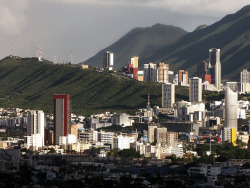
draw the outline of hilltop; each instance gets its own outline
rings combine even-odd
[[[0,107],[18,107],[26,109],[40,109],[52,113],[53,107],[53,94],[67,94],[71,95],[72,105],[72,112],[79,114],[88,115],[96,113],[108,111],[115,112],[126,112],[130,113],[135,111],[136,109],[145,107],[147,103],[147,96],[149,92],[151,95],[151,104],[161,106],[161,84],[155,83],[147,83],[129,79],[120,75],[118,76],[114,73],[102,73],[95,70],[85,69],[68,64],[63,65],[55,64],[45,60],[40,62],[35,58],[6,57],[0,61]],[[187,99],[187,89],[182,87],[176,87],[176,99]]]

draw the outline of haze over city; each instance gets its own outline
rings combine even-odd
[[[55,56],[62,61],[69,61],[72,53],[74,63],[78,63],[89,58],[94,55],[100,50],[106,47],[116,41],[130,30],[136,27],[149,27],[157,23],[178,26],[190,32],[200,25],[205,24],[209,25],[219,20],[227,14],[234,13],[242,7],[248,4],[247,0],[234,1],[222,0],[213,1],[201,0],[177,0],[173,1],[167,0],[138,0],[134,1],[130,0],[122,0],[118,1],[112,0],[45,0],[41,1],[37,0],[16,0],[8,1],[0,0],[0,40],[1,44],[0,53],[0,59],[10,54],[12,40],[13,51],[16,55],[24,57],[35,56],[38,44],[43,46],[43,57],[52,61]]]

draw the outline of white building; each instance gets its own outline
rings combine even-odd
[[[162,107],[165,108],[173,108],[175,101],[175,86],[174,84],[166,83],[168,84],[163,84],[162,87]]]
[[[194,78],[190,78],[189,85],[189,101],[192,102],[201,102],[202,100],[202,79],[197,77],[192,77]]]
[[[114,62],[114,53],[107,51],[104,55],[103,62],[103,66],[104,70],[113,70]]]
[[[243,93],[250,93],[250,71],[249,73],[247,69],[243,69],[243,70],[240,75],[241,83],[241,88],[240,92]]]
[[[121,150],[126,149],[130,149],[130,144],[135,142],[136,141],[135,137],[126,136],[118,135],[120,136],[113,137],[113,140],[112,149],[116,149]]]
[[[38,149],[38,147],[43,147],[44,145],[44,135],[45,123],[45,119],[44,114],[42,110],[32,110],[28,112],[27,125],[27,146],[33,149],[34,150]]]
[[[212,84],[214,84],[217,89],[217,91],[220,91],[221,89],[221,70],[220,53],[220,49],[211,48],[213,49],[209,49],[209,67],[211,76],[211,80]]]
[[[132,120],[129,119],[129,115],[128,115],[125,113],[119,113],[121,114],[117,114],[113,115],[112,120],[112,124],[115,125],[121,125],[122,127],[131,126],[132,126]]]
[[[28,147],[32,150],[38,150],[39,148],[44,146],[44,136],[43,138],[41,134],[31,134],[30,136],[26,136],[27,142],[27,147]]]
[[[237,125],[238,117],[237,117],[238,99],[238,93],[237,82],[227,82],[226,84],[225,101],[225,126],[223,127],[231,128],[235,128],[237,131],[238,126]]]

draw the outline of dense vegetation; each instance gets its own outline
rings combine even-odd
[[[161,84],[155,83],[147,83],[125,78],[122,76],[118,76],[114,73],[101,73],[94,70],[88,69],[83,70],[79,67],[75,67],[69,64],[61,65],[55,65],[45,60],[41,62],[37,61],[37,58],[20,58],[6,57],[0,61],[0,107],[18,107],[26,109],[40,109],[48,112],[52,112],[53,106],[53,94],[67,94],[71,95],[72,105],[72,111],[77,114],[89,115],[89,114],[107,111],[126,112],[130,113],[139,108],[144,108],[147,103],[148,93],[150,93],[151,99],[151,105],[157,105],[161,106]],[[183,87],[176,87],[176,99],[178,100],[182,99],[187,100],[188,96],[187,88]]]

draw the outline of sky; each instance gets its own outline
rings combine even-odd
[[[42,52],[43,58],[60,63],[68,62],[73,60],[73,63],[78,63],[88,59],[102,49],[110,45],[135,27],[149,27],[157,23],[180,27],[190,32],[200,25],[205,24],[210,25],[218,21],[226,15],[234,13],[244,6],[248,4],[249,0],[0,0],[0,59],[4,58],[12,53],[18,56],[25,57],[31,57],[35,56],[39,46],[42,46]]]

